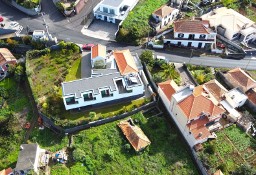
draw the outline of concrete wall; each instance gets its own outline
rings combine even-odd
[[[14,1],[16,0],[12,0],[12,6],[13,6],[19,10],[27,14],[27,15],[34,16],[38,15],[38,12],[35,11],[35,9],[28,9],[21,6]],[[40,7],[40,12],[41,10],[41,5],[39,5]]]

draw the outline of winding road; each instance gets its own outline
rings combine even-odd
[[[86,10],[90,10],[91,7],[87,7],[79,14],[72,17],[64,17],[56,8],[51,0],[42,0],[42,10],[45,14],[44,17],[47,24],[49,28],[49,31],[52,35],[57,37],[58,39],[70,41],[77,43],[100,43],[107,46],[108,49],[130,49],[131,52],[135,52],[140,54],[144,49],[139,46],[131,46],[111,41],[107,41],[94,38],[83,35],[81,32],[82,26],[83,28],[82,22],[87,12]],[[223,59],[218,57],[214,57],[204,56],[196,57],[194,56],[191,58],[183,56],[175,55],[170,51],[162,50],[154,50],[154,54],[157,55],[165,56],[166,59],[171,62],[185,63],[189,63],[197,65],[209,66],[214,67],[230,67],[228,68],[236,67],[240,67],[246,69],[252,70],[256,69],[256,59],[250,57],[240,60]],[[26,34],[26,27],[29,27],[30,31],[44,29],[43,20],[41,16],[31,17],[21,12],[14,8],[7,5],[0,0],[0,15],[4,16],[8,18],[13,21],[18,21],[24,28],[22,32]]]

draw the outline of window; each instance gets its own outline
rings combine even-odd
[[[67,106],[68,105],[77,104],[79,103],[76,101],[75,102],[75,97],[69,97],[65,99],[66,101]]]
[[[98,18],[102,18],[102,15],[97,15]]]
[[[112,21],[113,19],[114,18],[109,18],[109,21]]]
[[[183,33],[179,33],[178,36],[179,38],[183,38],[184,36],[184,34]]]
[[[104,7],[103,8],[103,12],[108,13],[108,8]]]
[[[110,10],[110,14],[115,14],[115,13],[114,9],[108,9]]]
[[[201,39],[207,38],[206,37],[206,35],[202,34],[198,37]]]
[[[92,93],[87,93],[89,94],[85,94],[83,95],[84,101],[96,100],[96,97],[93,97]]]

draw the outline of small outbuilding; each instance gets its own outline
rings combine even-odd
[[[123,133],[126,137],[135,150],[136,151],[138,152],[142,150],[146,147],[151,144],[150,140],[148,138],[140,128],[134,124],[132,119],[130,117],[130,119],[123,121],[121,121],[118,125],[121,129]]]

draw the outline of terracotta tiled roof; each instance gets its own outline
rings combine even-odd
[[[7,62],[11,62],[12,61],[16,62],[16,59],[8,49],[4,48],[0,48],[0,66],[1,66]]]
[[[228,71],[227,75],[229,80],[232,85],[241,87],[243,90],[245,92],[250,89],[254,87],[256,87],[256,81],[254,80],[246,73],[241,69],[240,68],[237,68],[233,69],[229,71]]]
[[[99,56],[105,58],[106,56],[106,46],[100,45],[102,44],[98,44],[94,46],[91,48],[91,57],[92,59],[98,57]]]
[[[114,51],[114,53],[113,54],[116,61],[118,67],[121,74],[122,75],[128,74],[130,73],[134,73],[138,72],[138,69],[135,62],[133,57],[128,49],[126,50],[118,51]]]
[[[210,120],[206,117],[202,118],[204,119],[198,119],[193,121],[188,124],[187,125],[187,126],[192,134],[193,134],[194,138],[198,140],[199,139],[203,139],[208,138],[209,134],[210,136],[211,134],[207,128],[205,126],[209,121]]]
[[[213,95],[215,99],[219,102],[221,101],[221,96],[227,92],[228,92],[218,81],[214,79],[215,80],[210,80],[210,81],[204,84],[204,85],[211,94]]]
[[[171,14],[175,9],[169,6],[165,5],[162,6],[153,12],[153,14],[154,14],[163,18]]]
[[[224,175],[221,170],[217,170],[213,175]]]
[[[247,91],[246,95],[247,95],[249,100],[256,105],[256,88],[252,89],[249,89],[251,90]]]
[[[177,92],[176,91],[171,84],[171,80],[170,80],[163,82],[158,84],[158,85],[164,93],[167,98],[167,99],[171,100],[173,94]]]
[[[189,33],[196,33],[207,34],[209,33],[208,29],[209,30],[206,26],[210,26],[205,24],[207,23],[207,21],[195,20],[190,20],[192,21],[186,20],[181,20],[183,21],[178,21],[174,22],[174,32]],[[209,22],[208,23],[209,25]]]
[[[121,121],[118,125],[121,129],[128,140],[133,147],[136,151],[140,151],[141,150],[147,146],[150,145],[151,142],[150,141],[147,137],[139,127],[135,125],[131,125],[129,121]]]
[[[202,112],[210,114],[210,116],[215,116],[224,112],[225,112],[224,109],[221,108],[215,105],[214,104],[211,100],[203,96],[204,95],[194,96],[193,94],[189,96],[182,101],[178,103],[178,105],[181,109],[185,115],[188,119],[193,119],[199,117]]]
[[[5,169],[1,171],[0,170],[0,175],[8,175],[13,172],[12,168],[7,168],[9,169]]]
[[[196,86],[193,91],[193,95],[196,97],[200,95],[204,92],[203,85],[198,85],[200,86]]]

